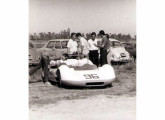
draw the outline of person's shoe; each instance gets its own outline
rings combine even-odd
[[[49,82],[45,82],[45,85],[51,85],[51,83]]]

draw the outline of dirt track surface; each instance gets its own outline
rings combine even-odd
[[[71,100],[68,101],[66,100],[61,101],[54,104],[45,105],[38,109],[38,107],[34,107],[30,108],[29,117],[30,120],[76,120],[135,120],[136,116],[136,112],[135,110],[136,108],[135,103],[136,97],[130,97],[122,96],[118,97],[114,96],[109,97],[104,95],[99,95],[97,96],[93,96],[85,99]]]

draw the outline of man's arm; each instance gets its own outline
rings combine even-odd
[[[67,53],[69,54],[70,49],[71,48],[67,47]]]
[[[83,51],[84,45],[82,40],[80,40],[80,49],[81,49],[80,53],[84,52]]]
[[[67,46],[67,52],[69,55],[70,47],[70,41],[69,39]]]
[[[104,48],[104,47],[106,43],[106,39],[107,38],[103,37],[101,45],[98,45],[94,44],[95,46],[100,48]]]

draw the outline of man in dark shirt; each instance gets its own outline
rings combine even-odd
[[[108,63],[107,60],[107,56],[108,52],[107,52],[110,47],[110,42],[105,33],[102,29],[99,33],[102,39],[102,42],[100,46],[99,44],[100,50],[100,65],[103,66],[103,65]]]
[[[54,60],[65,59],[65,57],[60,53],[62,52],[54,50],[52,51],[43,51],[41,54],[41,59],[39,65],[35,67],[32,69],[30,69],[29,74],[30,76],[34,74],[35,72],[41,68],[42,68],[43,73],[44,71],[44,75],[43,82],[46,84],[50,84],[48,81],[48,77],[49,71],[48,66],[50,62],[50,60]]]

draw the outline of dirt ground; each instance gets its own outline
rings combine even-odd
[[[118,65],[114,66],[115,71],[117,80],[113,83],[113,87],[99,88],[60,88],[55,85],[53,86],[44,85],[42,82],[34,82],[29,84],[29,119],[32,120],[88,120],[111,120],[109,119],[116,120],[135,120],[136,116],[136,63],[132,63],[125,65]]]
[[[135,103],[136,97],[120,96],[112,96],[100,95],[96,95],[98,96],[94,96],[83,99],[65,100],[60,101],[55,104],[51,104],[45,105],[39,108],[35,106],[35,107],[30,108],[29,116],[30,120],[77,120],[135,120],[136,116],[136,110],[135,106],[136,102]]]

